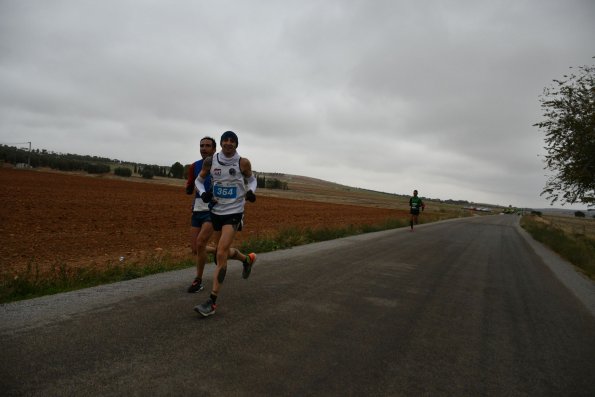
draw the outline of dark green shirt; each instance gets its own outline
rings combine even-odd
[[[409,203],[411,208],[416,209],[418,209],[423,206],[423,203],[421,198],[417,196],[413,196],[412,198],[411,196]]]

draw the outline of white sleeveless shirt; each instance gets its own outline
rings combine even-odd
[[[240,169],[240,155],[236,152],[232,158],[227,158],[220,152],[214,155],[211,168],[211,172],[213,191],[213,195],[217,202],[212,208],[211,212],[218,215],[224,215],[242,213],[244,212],[245,198],[246,190],[243,176]]]

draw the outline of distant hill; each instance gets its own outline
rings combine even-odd
[[[286,183],[289,190],[262,189],[260,193],[268,196],[290,198],[305,200],[351,204],[370,206],[385,208],[402,208],[403,204],[408,201],[408,196],[385,193],[343,185],[311,177],[280,173],[262,172],[255,171],[256,174],[268,178],[274,178]]]
[[[261,189],[259,194],[264,194],[268,196],[305,200],[339,203],[394,209],[408,209],[409,195],[402,195],[352,187],[306,176],[278,173],[262,172],[254,171],[260,176],[268,178],[275,178],[287,183],[289,190]],[[460,209],[471,204],[466,201],[443,200],[424,197],[427,207],[433,211]],[[495,212],[501,211],[502,207],[486,204],[476,204],[482,207],[490,207]]]

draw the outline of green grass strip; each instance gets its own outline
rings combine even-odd
[[[80,268],[70,267],[64,264],[55,264],[49,273],[41,274],[38,265],[30,263],[26,269],[16,274],[0,274],[0,303],[4,303],[59,293],[132,279],[163,272],[187,268],[195,266],[194,259],[189,259],[181,261],[172,259],[166,255],[161,257],[150,258],[142,263],[114,263],[102,268]],[[243,242],[239,248],[244,252],[253,252],[262,253],[294,247],[315,242],[326,241],[349,236],[403,227],[408,225],[408,219],[387,219],[383,224],[356,226],[351,225],[341,228],[309,228],[302,230],[295,228],[282,229],[277,235],[271,238],[260,238]]]
[[[173,261],[168,256],[150,258],[141,264],[137,263],[120,263],[110,264],[102,268],[80,268],[70,267],[62,263],[53,266],[49,273],[41,274],[37,264],[29,264],[26,269],[16,274],[0,274],[0,303],[5,303],[13,301],[27,299],[64,292],[122,281],[128,280],[162,272],[187,268],[194,265],[193,260]]]

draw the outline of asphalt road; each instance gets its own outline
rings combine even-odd
[[[195,271],[188,269],[126,282],[0,306],[0,395],[64,395],[179,396],[252,395],[289,396],[456,396],[595,396],[595,298],[593,282],[558,272],[520,231],[515,216],[489,216],[422,225],[414,233],[401,229],[358,236],[260,255],[249,280],[242,280],[239,262],[232,262],[215,316],[203,319],[192,308],[206,299],[208,293],[189,294],[184,292]],[[212,265],[206,275],[210,281]]]

